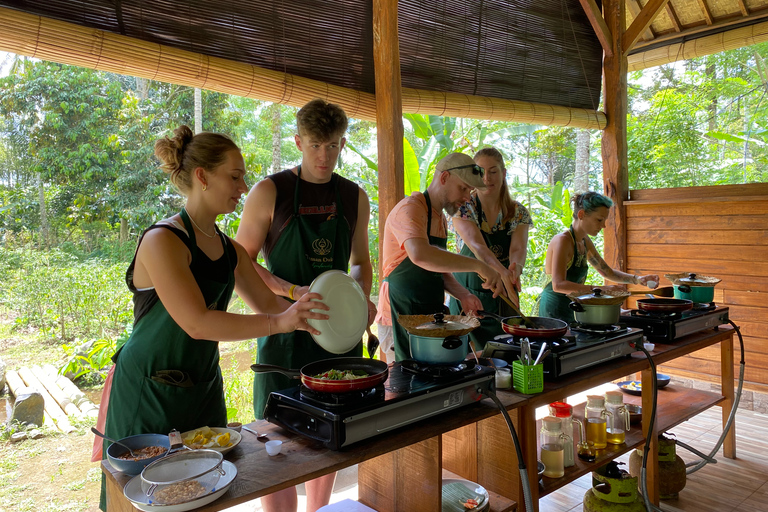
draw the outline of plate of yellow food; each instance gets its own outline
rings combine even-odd
[[[230,451],[241,442],[241,434],[232,429],[216,427],[209,427],[205,426],[197,429],[188,431],[181,434],[182,440],[185,446],[191,449],[211,449],[225,454]]]

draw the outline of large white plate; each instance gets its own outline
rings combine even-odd
[[[483,512],[488,510],[490,504],[489,500],[490,498],[486,489],[478,484],[464,479],[443,478],[442,481],[443,486],[454,483],[461,483],[471,491],[475,493],[483,496],[475,509],[471,509],[471,512]],[[443,510],[448,510],[444,506]]]
[[[236,447],[240,442],[242,438],[240,433],[234,430],[226,428],[214,427],[209,427],[210,429],[218,434],[227,433],[227,431],[230,435],[230,439],[231,445],[226,447],[215,447],[205,448],[217,451],[223,454],[227,453]],[[185,432],[181,434],[182,440],[188,436],[189,434],[193,434],[197,429]]]
[[[348,352],[359,343],[367,326],[368,314],[367,300],[358,283],[346,273],[339,270],[329,270],[319,275],[310,285],[309,292],[318,293],[323,297],[322,302],[329,307],[330,311],[316,310],[329,315],[329,320],[307,319],[308,324],[322,333],[319,335],[312,335],[316,342],[325,350],[334,354],[342,354]]]
[[[185,512],[205,505],[214,501],[223,495],[237,476],[237,470],[234,464],[225,460],[222,463],[222,468],[226,474],[220,477],[215,491],[206,495],[191,501],[179,504],[169,505],[149,504],[149,499],[142,490],[141,485],[141,475],[137,475],[128,482],[124,488],[124,495],[140,510],[147,512]]]

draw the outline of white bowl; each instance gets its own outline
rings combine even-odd
[[[646,351],[651,352],[654,350],[655,346],[655,344],[654,343],[646,342],[643,345]]]
[[[265,447],[268,455],[273,456],[278,455],[281,451],[282,441],[278,440],[273,440],[265,442]]]

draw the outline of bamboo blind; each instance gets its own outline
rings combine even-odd
[[[682,43],[673,44],[644,51],[628,56],[628,71],[634,71],[682,60],[695,58],[752,45],[763,42],[768,41],[768,21],[734,29],[716,34],[702,37]]]
[[[51,61],[167,82],[300,107],[315,97],[322,97],[341,105],[350,117],[368,120],[376,120],[375,95],[286,73],[274,71],[239,62],[183,50],[0,7],[0,49],[18,54]],[[403,112],[564,126],[601,130],[606,124],[605,115],[598,111],[460,94],[403,88]]]

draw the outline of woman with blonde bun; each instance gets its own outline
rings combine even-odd
[[[180,213],[155,223],[142,234],[134,258],[127,271],[126,282],[134,297],[134,327],[130,338],[115,355],[110,389],[105,388],[107,411],[104,429],[107,436],[116,439],[143,433],[168,433],[172,428],[182,432],[204,426],[225,427],[227,419],[222,377],[219,365],[218,342],[233,341],[301,330],[320,334],[307,324],[307,319],[328,319],[327,315],[309,310],[328,310],[318,294],[307,294],[292,305],[270,291],[256,271],[243,247],[221,232],[216,225],[217,216],[234,212],[242,194],[248,191],[244,178],[246,172],[243,158],[237,145],[225,135],[213,133],[193,134],[186,125],[175,130],[173,138],[162,138],[155,143],[155,153],[172,182],[187,199]],[[234,289],[256,314],[236,314],[226,312]],[[102,511],[106,505],[102,491]]]

